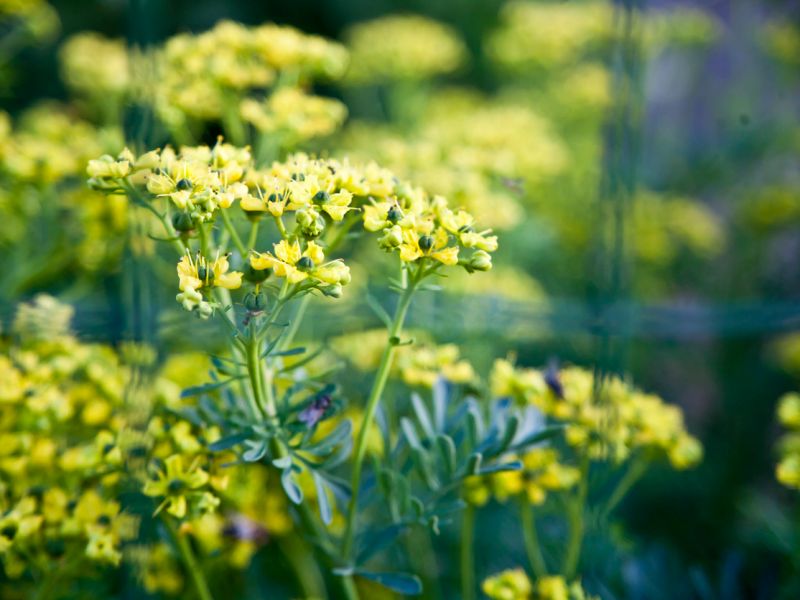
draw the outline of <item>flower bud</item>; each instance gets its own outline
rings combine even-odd
[[[155,169],[159,167],[160,163],[160,156],[159,151],[155,150],[146,153],[138,158],[134,164],[134,170],[151,169]]]
[[[470,272],[475,271],[489,271],[492,267],[492,262],[491,255],[482,250],[478,250],[469,258],[468,269]]]
[[[342,285],[336,284],[334,285],[324,286],[318,289],[326,296],[333,298],[340,298],[343,293],[343,289]]]
[[[385,234],[378,241],[380,247],[384,249],[392,249],[396,248],[402,244],[402,231],[399,226],[395,226],[386,230]]]

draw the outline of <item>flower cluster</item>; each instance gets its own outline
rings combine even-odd
[[[413,136],[391,129],[362,124],[353,125],[345,131],[344,148],[358,156],[372,156],[401,175],[417,182],[433,193],[443,195],[472,212],[480,221],[493,227],[505,229],[517,225],[521,218],[518,188],[551,180],[565,169],[569,155],[547,120],[523,104],[516,102],[492,103],[468,93],[451,90],[433,97],[418,128],[413,131]]]
[[[130,85],[130,68],[128,54],[123,40],[108,39],[94,32],[82,32],[71,37],[64,43],[60,50],[61,69],[63,78],[68,87],[81,97],[107,101],[108,95],[119,96],[126,93]]]
[[[465,62],[467,54],[465,45],[451,27],[418,15],[392,15],[356,24],[345,32],[345,37],[351,56],[351,65],[346,77],[353,83],[382,83],[407,80],[422,80],[456,71]]]
[[[335,99],[312,95],[296,88],[287,87],[277,90],[265,100],[260,102],[251,98],[243,100],[240,107],[242,118],[253,125],[261,134],[269,134],[281,140],[281,146],[293,147],[312,139],[327,136],[335,132],[343,123],[347,115],[347,110],[344,104]]]
[[[168,40],[158,58],[160,80],[157,89],[159,110],[165,119],[172,122],[183,115],[202,120],[217,119],[227,110],[238,110],[239,99],[249,91],[266,88],[274,84],[279,74],[284,72],[301,81],[319,77],[336,78],[343,72],[347,63],[347,55],[342,46],[317,36],[307,35],[292,27],[267,24],[256,27],[250,27],[224,20],[210,30],[198,35],[181,34]]]
[[[483,592],[492,600],[591,600],[592,596],[588,596],[578,580],[570,584],[562,576],[548,576],[542,577],[532,582],[521,568],[504,571],[485,580],[482,585]]]
[[[559,454],[556,449],[548,447],[536,447],[521,456],[522,469],[513,471],[504,471],[481,477],[473,476],[465,481],[463,493],[465,500],[474,506],[484,506],[492,497],[501,503],[510,498],[522,495],[531,505],[540,505],[544,503],[549,493],[567,490],[576,485],[580,477],[579,469],[559,462]]]
[[[566,423],[566,439],[570,446],[594,459],[607,458],[615,462],[622,462],[636,452],[666,456],[674,468],[683,469],[695,465],[702,458],[702,448],[698,440],[690,435],[686,430],[680,408],[665,403],[657,396],[640,391],[616,377],[608,377],[601,384],[597,394],[593,372],[575,367],[566,368],[557,373],[515,368],[508,360],[497,360],[490,377],[493,395],[510,397],[522,405],[532,405],[554,421]]]
[[[122,457],[118,449],[109,443],[115,429],[119,429],[118,411],[128,374],[110,349],[98,345],[82,344],[67,332],[72,310],[47,297],[40,297],[33,304],[21,306],[12,329],[18,342],[4,345],[0,361],[0,482],[0,559],[9,578],[21,576],[30,566],[50,563],[68,555],[104,564],[118,565],[122,557],[120,544],[136,535],[137,519],[121,510],[117,500],[119,476],[107,467],[120,464]]]
[[[776,470],[776,477],[783,485],[796,489],[800,489],[800,393],[788,393],[781,398],[778,408],[778,421],[789,430],[780,440],[779,447],[781,458]]]

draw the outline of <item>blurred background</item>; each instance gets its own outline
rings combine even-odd
[[[653,468],[622,508],[620,528],[595,527],[588,550],[597,554],[584,578],[608,583],[608,595],[635,598],[800,598],[800,514],[796,497],[775,482],[775,406],[779,395],[797,388],[800,368],[800,288],[800,5],[791,1],[621,2],[502,2],[498,0],[359,0],[268,2],[245,0],[51,0],[53,12],[40,15],[21,34],[6,21],[0,46],[0,99],[15,125],[3,154],[5,183],[0,192],[0,314],[7,318],[16,302],[45,290],[77,304],[76,328],[83,337],[114,342],[132,337],[180,347],[179,322],[168,285],[163,294],[142,291],[142,268],[126,248],[119,217],[82,199],[50,211],[44,191],[24,183],[24,171],[16,163],[26,129],[47,128],[46,102],[66,102],[74,91],[63,76],[63,42],[78,32],[93,31],[144,49],[180,32],[203,32],[225,18],[252,25],[272,21],[346,42],[363,71],[340,83],[320,85],[318,91],[345,102],[349,116],[340,133],[310,147],[331,154],[370,158],[468,206],[501,237],[492,277],[479,282],[453,279],[449,294],[423,298],[412,310],[412,326],[431,329],[436,341],[458,343],[480,373],[497,357],[514,352],[520,365],[542,365],[551,359],[618,372],[685,409],[689,430],[702,439],[707,454],[701,466],[686,474]],[[361,34],[352,25],[396,13],[425,14],[448,28],[425,39]],[[503,538],[504,513],[500,507],[482,517],[478,578],[513,565],[497,561],[522,551]],[[370,327],[353,301],[341,308],[319,310],[310,333],[335,335]],[[136,105],[125,104],[120,115],[125,140],[164,141]],[[111,123],[85,102],[67,110],[69,137],[90,158],[77,119],[101,128]],[[122,136],[108,129],[86,134],[91,147],[112,147]],[[454,532],[445,531],[436,548],[444,555],[456,553]],[[413,71],[431,55],[452,59],[425,72]],[[214,126],[202,130],[201,141],[214,141]],[[457,573],[444,571],[441,584],[446,589]],[[80,181],[81,166],[63,175]],[[11,194],[20,181],[27,195]],[[86,193],[78,182],[68,193]]]

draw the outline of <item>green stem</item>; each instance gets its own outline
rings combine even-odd
[[[251,228],[249,234],[248,240],[247,247],[251,249],[255,248],[258,236],[259,226],[260,223],[259,220],[253,220],[251,224]]]
[[[200,600],[214,600],[210,591],[203,572],[198,563],[187,537],[181,534],[174,525],[165,518],[164,521],[178,549],[185,566],[190,575],[197,593]]]
[[[547,569],[545,560],[541,550],[533,510],[531,505],[525,498],[521,498],[519,503],[525,548],[533,571],[537,578],[543,577],[547,575]]]
[[[255,330],[255,325],[251,320],[250,327],[250,334],[248,338],[247,349],[247,367],[255,402],[259,410],[259,414],[265,415],[268,417],[274,417],[276,413],[274,402],[270,403],[266,395],[262,375],[262,368],[260,356],[260,350],[261,344]]]
[[[639,456],[631,460],[628,468],[623,476],[621,477],[609,498],[602,513],[603,518],[607,518],[616,507],[623,499],[637,481],[641,478],[645,471],[647,466],[647,462],[643,457]]]
[[[285,350],[289,348],[296,335],[309,304],[311,300],[311,295],[307,293],[300,301],[296,312],[294,318],[291,323],[286,334],[281,342],[279,346],[279,350]]]
[[[224,224],[231,237],[234,244],[241,255],[243,260],[247,260],[248,253],[238,233],[235,229],[226,210],[224,209],[218,211],[221,213]]]
[[[418,281],[414,280],[407,284],[399,300],[389,332],[389,340],[384,350],[368,400],[357,439],[353,463],[353,471],[351,481],[351,496],[348,507],[346,526],[343,541],[343,554],[346,560],[352,559],[353,546],[357,527],[357,522],[358,503],[363,464],[366,453],[368,436],[383,392],[392,366],[398,337],[401,332],[410,303]]]
[[[298,535],[290,535],[279,539],[278,543],[284,555],[292,569],[305,599],[320,599],[328,597],[322,573],[308,545]]]
[[[588,491],[588,480],[589,462],[588,457],[584,457],[581,467],[581,475],[576,493],[571,502],[568,509],[569,537],[567,548],[564,559],[562,573],[567,580],[572,580],[575,576],[578,566],[585,529],[584,516],[585,507]]]
[[[461,533],[460,556],[461,596],[462,600],[475,600],[474,546],[475,514],[475,507],[468,504],[463,511]]]

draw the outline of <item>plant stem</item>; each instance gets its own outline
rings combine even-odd
[[[461,595],[462,600],[475,600],[474,548],[475,507],[468,504],[463,511],[462,518],[461,534],[460,555]]]
[[[523,496],[519,503],[525,548],[533,571],[537,578],[547,575],[547,569],[545,560],[541,550],[532,507],[530,503]]]
[[[562,573],[567,580],[572,580],[575,576],[579,561],[584,534],[584,513],[588,490],[588,481],[589,461],[588,456],[583,458],[581,469],[581,475],[576,493],[571,502],[568,510],[569,532],[569,539],[562,569]]]
[[[265,415],[270,418],[275,416],[276,412],[276,408],[274,402],[270,403],[266,394],[262,372],[262,366],[260,356],[260,340],[256,334],[254,321],[250,321],[250,334],[248,338],[247,349],[247,369],[256,403],[259,409],[261,414]]]
[[[222,216],[223,221],[226,228],[229,233],[234,244],[241,255],[243,260],[246,260],[248,253],[238,233],[235,229],[226,210],[223,209],[219,211]]]
[[[357,513],[363,463],[366,452],[368,435],[374,419],[376,411],[386,384],[393,361],[398,336],[401,332],[410,302],[416,287],[416,281],[412,281],[406,285],[397,305],[393,321],[389,330],[389,339],[383,352],[377,373],[369,396],[356,443],[351,482],[351,496],[348,507],[346,526],[343,542],[343,556],[348,560],[352,558],[354,540],[357,528]]]
[[[279,345],[279,350],[285,350],[289,348],[295,337],[309,304],[311,300],[311,294],[306,294],[300,301],[296,312],[294,318],[291,323],[286,334]]]
[[[202,570],[199,565],[189,542],[186,536],[181,534],[174,525],[166,517],[164,521],[178,549],[187,570],[188,570],[200,600],[214,600],[210,591]]]
[[[298,535],[291,535],[280,538],[279,545],[294,573],[304,597],[310,599],[321,599],[327,597],[325,583],[321,572],[308,545]]]
[[[623,476],[621,477],[609,498],[602,513],[603,518],[607,518],[610,514],[623,499],[633,486],[641,477],[644,473],[647,466],[647,462],[642,456],[636,456],[630,463],[628,468]]]
[[[251,249],[255,247],[257,241],[259,228],[259,220],[255,220],[251,223],[251,227],[248,239],[247,247]]]

